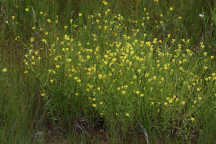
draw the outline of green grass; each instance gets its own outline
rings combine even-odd
[[[39,131],[42,143],[99,143],[107,141],[111,143],[142,143],[148,139],[143,135],[148,134],[150,143],[199,143],[213,143],[216,128],[214,124],[216,117],[215,113],[216,103],[216,90],[215,85],[216,75],[214,42],[215,10],[208,3],[193,0],[189,2],[185,0],[179,1],[139,1],[135,2],[127,1],[89,1],[85,0],[77,1],[66,0],[63,4],[56,1],[23,1],[9,0],[0,2],[2,15],[0,17],[2,31],[0,35],[0,91],[0,143],[40,143],[32,138]],[[89,128],[83,128],[86,133],[79,134],[79,122],[83,117]],[[99,118],[104,121],[102,132],[93,127]],[[204,14],[204,17],[199,17],[199,14]],[[189,5],[194,5],[192,9]]]

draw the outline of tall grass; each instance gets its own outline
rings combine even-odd
[[[1,1],[1,10],[3,14],[0,18],[2,22],[0,26],[3,30],[0,37],[1,57],[0,87],[1,91],[0,100],[0,118],[1,126],[0,137],[1,143],[38,143],[34,138],[34,134],[43,131],[45,135],[41,137],[43,143],[47,143],[48,131],[54,127],[58,127],[67,133],[61,138],[69,142],[77,141],[96,143],[102,141],[112,143],[138,143],[149,140],[152,144],[161,141],[165,143],[212,143],[214,138],[215,104],[216,96],[215,81],[216,77],[215,68],[215,57],[212,38],[215,25],[214,11],[210,6],[209,2],[191,0],[191,1],[144,1],[139,0],[135,1],[107,1],[67,0],[63,2],[49,0],[45,1],[15,0]],[[82,118],[86,119],[87,127],[82,128],[75,122]],[[97,119],[102,119],[104,124],[98,128],[103,131],[101,135],[96,128]],[[77,126],[82,134],[77,135]],[[91,138],[100,135],[104,138]],[[205,15],[200,17],[199,13]]]

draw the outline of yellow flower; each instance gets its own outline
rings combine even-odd
[[[59,69],[60,67],[60,65],[56,65],[56,68]]]
[[[101,116],[105,115],[103,114],[105,113],[100,113]]]
[[[73,60],[71,58],[67,58],[66,60],[67,62],[71,62]]]
[[[169,10],[172,11],[173,11],[173,7],[170,7]]]
[[[47,40],[46,39],[42,39],[42,42],[46,44],[47,42]]]
[[[203,67],[205,71],[206,70],[209,68],[206,66]]]
[[[92,107],[96,108],[96,104],[92,104]]]
[[[169,103],[172,103],[173,101],[173,99],[169,99]]]
[[[130,114],[129,113],[125,113],[126,116],[129,117],[130,117]]]
[[[15,18],[15,16],[11,16],[12,20],[16,19]]]
[[[46,95],[45,93],[42,93],[40,94],[42,97]]]
[[[82,13],[79,13],[78,16],[81,17],[82,15]]]
[[[202,88],[197,88],[198,93],[201,89]]]
[[[102,79],[103,75],[102,74],[98,74],[98,78],[101,79]]]
[[[51,78],[50,83],[53,83],[55,81],[52,79]]]
[[[134,93],[139,94],[140,94],[140,91],[137,91]]]
[[[108,2],[104,0],[103,3],[105,6],[108,5]]]
[[[85,57],[89,60],[91,57],[92,56],[88,55]]]
[[[30,64],[35,65],[36,63],[34,61]]]
[[[33,43],[35,39],[33,38],[35,37],[31,37],[30,40],[31,43]]]
[[[65,40],[70,40],[70,39],[69,35],[65,34],[64,37]]]
[[[74,80],[78,80],[78,77],[74,77]]]
[[[29,12],[29,8],[25,8],[25,11],[28,12]]]
[[[79,79],[76,81],[79,83],[82,81]]]
[[[187,102],[183,101],[181,103],[182,105],[186,105],[184,104]]]
[[[133,75],[133,79],[137,79],[137,76],[135,75]]]
[[[73,20],[74,19],[70,19],[70,23],[72,24]]]
[[[3,72],[7,72],[7,68],[3,68],[2,71]]]
[[[198,100],[200,100],[201,102],[202,98],[201,96],[200,96],[198,96]]]
[[[208,56],[206,55],[209,53],[205,52],[203,54],[204,56]]]
[[[99,104],[101,104],[102,106],[103,102],[101,100]]]
[[[97,90],[100,91],[102,89],[99,87],[97,87]]]
[[[124,96],[126,93],[126,91],[124,90],[121,92]]]
[[[48,18],[47,21],[49,23],[51,23],[51,19]]]

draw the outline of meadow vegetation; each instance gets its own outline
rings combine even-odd
[[[213,144],[216,131],[215,123],[216,119],[216,60],[215,41],[216,11],[213,1],[191,0],[181,0],[177,1],[167,0],[138,0],[134,1],[126,0],[78,0],[66,0],[62,2],[55,0],[38,1],[28,0],[1,0],[0,5],[0,27],[1,31],[0,40],[0,143],[4,144],[73,143],[122,143],[126,144],[133,143],[165,143],[200,143]]]

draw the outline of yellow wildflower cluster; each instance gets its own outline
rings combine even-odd
[[[85,16],[89,25],[75,25],[73,19],[70,19],[70,25],[64,25],[63,28],[66,31],[73,27],[73,33],[66,32],[61,36],[56,36],[52,42],[48,37],[53,33],[43,28],[40,29],[43,35],[39,41],[41,49],[35,48],[37,39],[34,35],[30,37],[24,60],[25,68],[24,74],[32,73],[44,82],[43,87],[57,90],[61,89],[63,95],[68,95],[69,101],[77,100],[79,98],[84,101],[89,101],[86,107],[88,106],[92,107],[100,113],[103,114],[110,111],[117,116],[127,117],[131,117],[132,113],[136,113],[136,107],[142,109],[144,104],[149,105],[158,112],[165,110],[169,113],[183,109],[190,105],[194,108],[199,105],[204,98],[204,94],[205,88],[202,87],[204,82],[210,83],[216,80],[216,73],[212,72],[204,73],[210,69],[209,64],[214,60],[214,56],[210,56],[206,51],[201,52],[204,59],[200,60],[195,57],[196,53],[189,49],[190,39],[181,39],[178,41],[173,34],[166,34],[166,38],[162,39],[143,32],[140,28],[144,27],[150,21],[151,17],[147,9],[144,9],[145,15],[141,22],[131,19],[127,22],[136,25],[128,31],[124,24],[125,18],[120,14],[112,15],[110,9],[106,9],[105,11]],[[55,20],[50,18],[46,18],[46,24],[49,25]],[[202,41],[199,46],[202,50],[206,47]],[[80,22],[84,14],[78,12]],[[47,93],[44,89],[40,96],[45,96]],[[107,6],[108,2],[104,0],[102,5]],[[191,121],[195,121],[195,117],[191,117]],[[165,24],[161,19],[160,25]],[[173,6],[168,9],[174,11]],[[44,16],[44,11],[39,13]],[[160,0],[154,0],[156,4]],[[160,18],[165,17],[161,13]],[[200,67],[198,61],[203,64]],[[4,73],[8,69],[2,69]],[[34,28],[35,31],[39,30]]]

